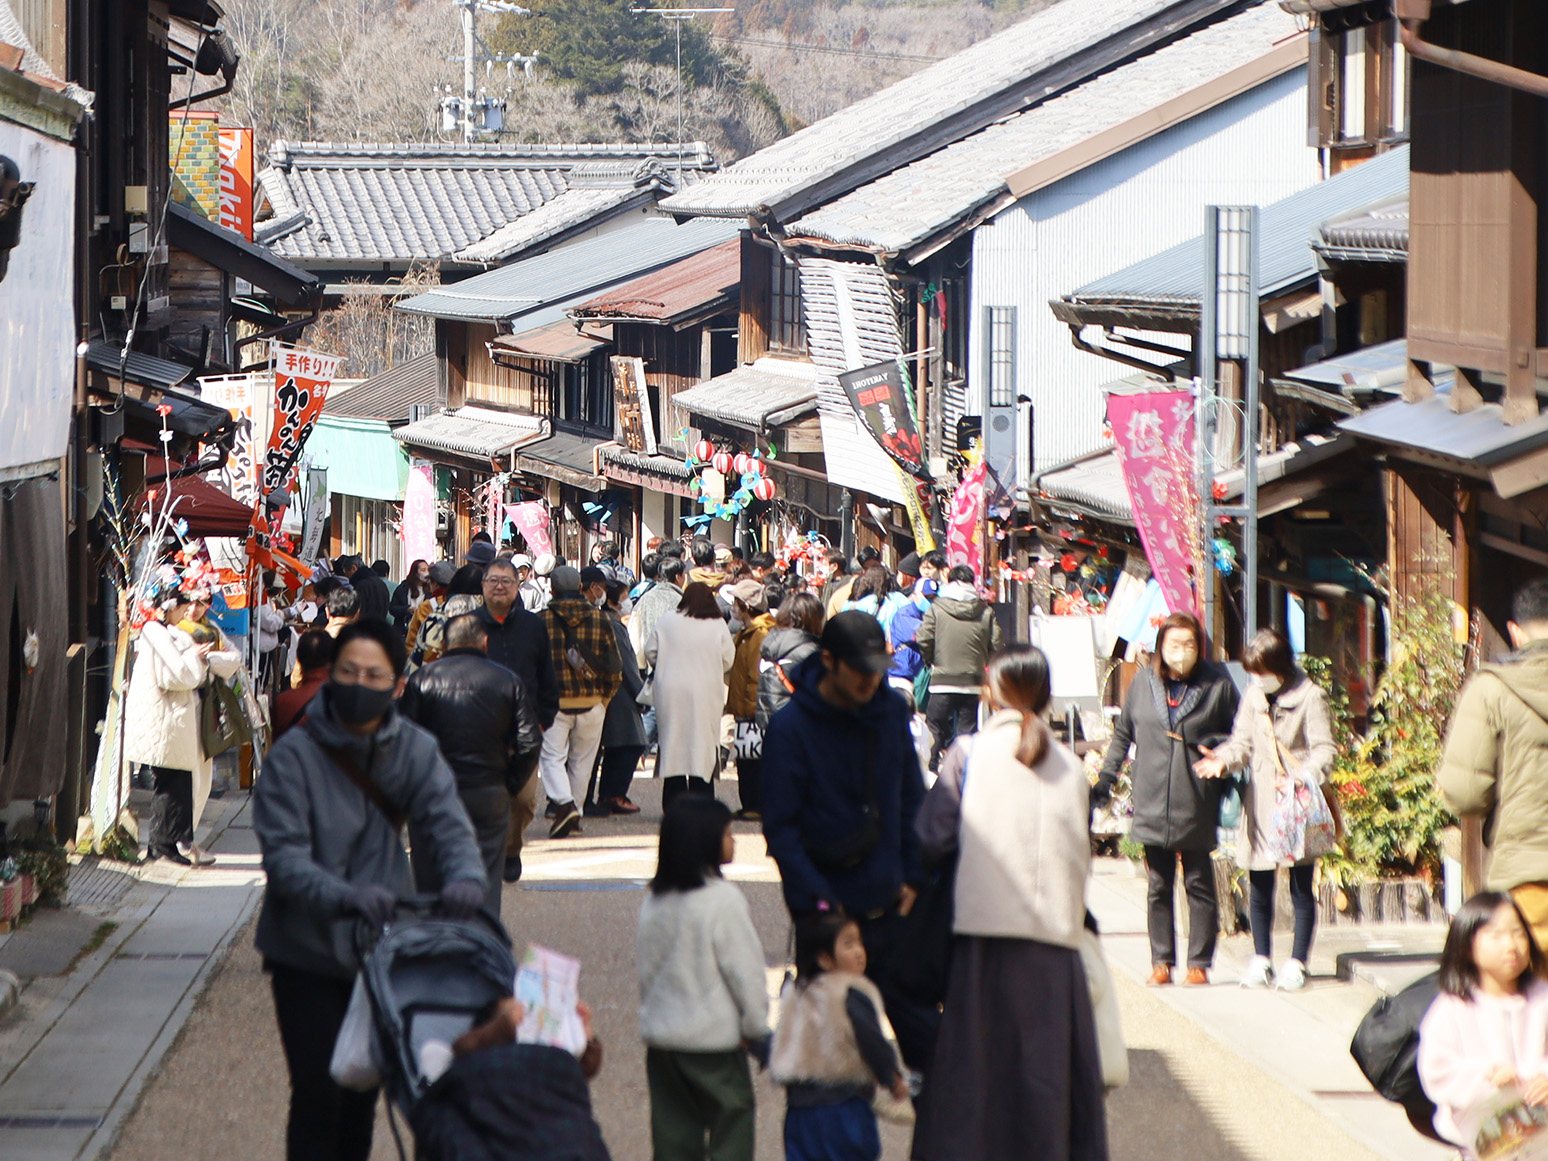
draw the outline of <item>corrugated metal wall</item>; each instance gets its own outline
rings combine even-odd
[[[983,310],[989,306],[1019,306],[1016,348],[1018,391],[1032,399],[1035,413],[1035,456],[1029,461],[1024,417],[1020,462],[1025,485],[1029,463],[1039,471],[1102,446],[1103,400],[1096,388],[1129,372],[1122,364],[1075,350],[1067,327],[1055,320],[1048,301],[1200,233],[1207,203],[1271,203],[1311,185],[1319,176],[1317,153],[1306,145],[1305,72],[1299,69],[1025,198],[976,231],[974,235],[970,396],[976,411],[984,402]]]

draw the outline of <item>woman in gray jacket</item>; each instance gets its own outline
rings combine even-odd
[[[1202,748],[1205,757],[1194,767],[1201,777],[1217,778],[1232,768],[1248,766],[1249,779],[1238,840],[1237,864],[1249,871],[1251,925],[1256,951],[1241,982],[1244,987],[1267,988],[1271,978],[1271,940],[1278,861],[1266,839],[1279,792],[1293,791],[1295,782],[1325,785],[1337,754],[1327,694],[1296,665],[1288,641],[1275,630],[1263,629],[1249,642],[1243,654],[1243,667],[1254,679],[1241,702],[1230,740],[1215,749]],[[1276,975],[1279,989],[1298,990],[1306,985],[1308,957],[1315,928],[1314,858],[1287,867],[1295,919],[1292,954]]]

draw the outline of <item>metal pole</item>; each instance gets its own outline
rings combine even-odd
[[[475,52],[475,14],[476,0],[465,0],[462,6],[463,12],[464,65],[463,72],[463,141],[470,144],[474,139],[473,108],[476,81]]]
[[[678,188],[681,188],[682,179],[684,130],[683,77],[681,59],[681,37],[682,19],[673,20],[676,37],[676,63],[678,130],[677,136],[678,150],[678,164],[677,168]]]
[[[1249,277],[1247,295],[1251,310],[1247,328],[1248,346],[1244,392],[1246,412],[1242,438],[1244,473],[1243,567],[1244,571],[1243,615],[1244,643],[1256,633],[1258,625],[1258,446],[1260,389],[1259,382],[1259,339],[1260,331],[1259,284],[1259,207],[1252,206],[1247,216]]]
[[[1205,266],[1200,337],[1195,375],[1196,397],[1196,438],[1198,462],[1200,529],[1200,549],[1196,581],[1206,637],[1214,638],[1215,589],[1212,556],[1214,462],[1212,421],[1217,382],[1218,231],[1219,227],[1219,207],[1207,206],[1204,236]]]

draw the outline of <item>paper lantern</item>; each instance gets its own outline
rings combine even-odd
[[[737,475],[745,475],[750,469],[752,462],[752,457],[744,452],[738,454],[734,457],[733,466]]]
[[[695,446],[694,451],[694,458],[701,462],[709,462],[715,454],[715,449],[713,444],[707,440],[699,440]]]
[[[776,492],[776,484],[770,477],[762,477],[752,489],[757,499],[765,501],[772,499]]]
[[[721,451],[715,453],[710,461],[715,470],[723,475],[728,474],[732,468],[733,457],[729,452]]]
[[[749,456],[750,463],[747,470],[751,473],[760,476],[764,475],[766,470],[766,466],[762,459],[756,455]]]

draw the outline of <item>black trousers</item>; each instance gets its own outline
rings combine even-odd
[[[740,805],[743,810],[762,814],[762,758],[750,759],[738,758],[736,762],[738,778],[738,789]]]
[[[662,780],[662,806],[664,811],[681,795],[691,793],[713,796],[714,790],[711,782],[702,778],[678,775],[680,776],[665,776]]]
[[[499,916],[511,805],[510,795],[502,782],[480,786],[459,784],[458,793],[472,823],[486,873],[486,905],[494,915]],[[438,895],[443,886],[437,856],[432,842],[411,822],[409,826],[411,863],[417,892]]]
[[[342,1088],[332,1080],[329,1070],[334,1044],[348,1008],[353,983],[267,962],[278,1024],[291,1082],[291,1097],[286,1136],[286,1161],[368,1161],[371,1152],[377,1089],[363,1094]]]
[[[1181,858],[1185,890],[1188,899],[1190,932],[1187,963],[1189,968],[1211,968],[1218,932],[1218,909],[1211,852],[1206,850],[1176,851],[1147,844],[1144,849],[1148,876],[1148,925],[1152,964],[1176,966],[1174,893],[1178,859]]]
[[[1305,965],[1311,947],[1316,921],[1315,897],[1313,893],[1314,863],[1307,863],[1288,868],[1289,889],[1294,912],[1294,932],[1292,957]],[[1270,956],[1275,907],[1276,869],[1249,872],[1250,890],[1250,919],[1256,954],[1266,957]]]
[[[596,801],[601,802],[616,798],[626,798],[640,759],[646,750],[646,746],[605,746],[602,751],[599,774],[596,783]]]
[[[933,736],[932,767],[937,764],[941,755],[959,735],[970,734],[976,730],[979,696],[971,693],[932,692],[926,708],[926,720]]]
[[[890,906],[883,914],[875,916],[856,916],[867,955],[866,975],[874,982],[882,995],[888,1020],[892,1024],[903,1060],[912,1069],[927,1073],[941,1017],[939,1007],[922,1004],[903,995],[893,982],[892,971],[906,919]]]
[[[152,851],[164,849],[179,843],[191,844],[194,838],[192,771],[155,766],[146,768],[154,780],[154,794],[150,810],[149,845]]]

